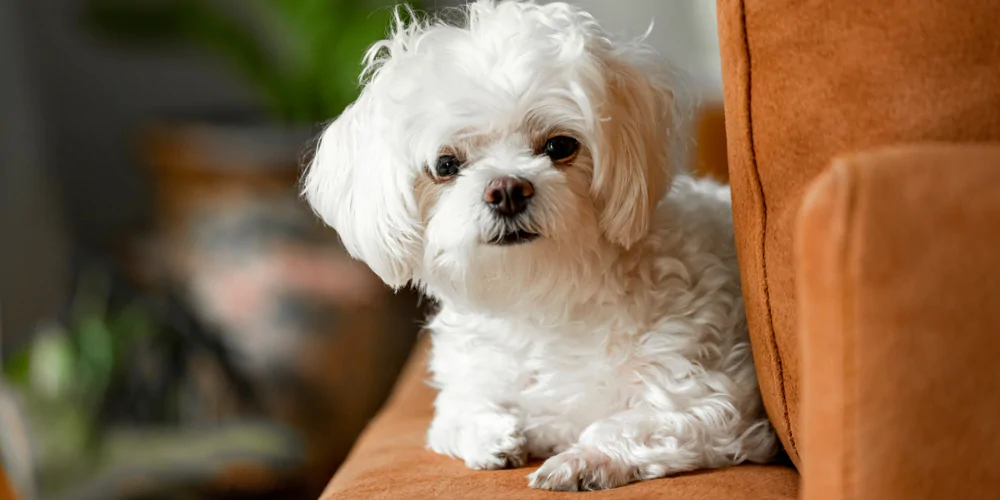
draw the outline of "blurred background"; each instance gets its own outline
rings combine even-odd
[[[295,183],[318,128],[354,99],[362,52],[385,32],[390,0],[0,0],[0,361],[0,464],[21,498],[314,498],[349,450],[352,442],[384,400],[418,333],[425,307],[413,293],[391,294],[364,266],[347,258],[332,231],[323,228],[296,196]],[[721,88],[714,2],[699,0],[576,0],[614,33],[635,37],[656,21],[649,42],[685,74],[686,136],[706,117],[717,119]],[[455,5],[460,0],[409,2],[424,12]]]

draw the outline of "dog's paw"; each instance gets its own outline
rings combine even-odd
[[[521,428],[519,419],[514,415],[502,413],[488,413],[470,416],[459,421],[453,421],[448,425],[433,425],[429,437],[429,447],[436,452],[456,456],[464,460],[467,466],[474,469],[491,470],[521,467],[525,465],[527,457],[527,442]]]
[[[604,453],[593,448],[581,447],[574,447],[545,461],[537,471],[528,475],[530,481],[529,485],[533,488],[557,491],[585,491],[615,488],[629,483],[637,479],[635,468],[616,460]]]
[[[463,427],[463,435],[462,457],[468,467],[475,469],[486,469],[490,470],[521,467],[525,465],[527,456],[527,441],[521,429],[519,420],[516,416],[508,414],[484,414],[470,420]]]

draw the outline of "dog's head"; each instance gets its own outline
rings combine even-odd
[[[614,43],[590,15],[568,4],[481,0],[463,7],[463,23],[403,22],[398,15],[393,35],[372,47],[366,59],[365,86],[358,100],[325,130],[304,181],[305,197],[323,219],[338,231],[351,254],[367,263],[387,284],[398,288],[413,280],[438,295],[458,295],[489,300],[516,290],[527,300],[542,300],[563,285],[573,286],[597,268],[593,261],[610,248],[628,248],[646,233],[656,204],[669,186],[668,131],[671,126],[672,97],[668,75],[658,57],[639,43]]]

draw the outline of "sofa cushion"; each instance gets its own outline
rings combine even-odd
[[[804,188],[838,155],[898,142],[1000,140],[1000,38],[995,33],[1000,4],[991,0],[916,1],[908,0],[809,0],[718,0],[730,173],[736,232],[748,318],[765,405],[792,460],[800,461],[795,438],[798,425],[799,362],[792,232]]]
[[[1000,346],[1000,278],[997,259],[1000,236],[994,228],[1000,227],[1000,143],[982,144],[903,144],[842,157],[808,189],[797,225],[796,246],[804,372],[801,445],[803,453],[803,498],[811,500],[859,500],[955,498],[960,499],[997,498],[1000,484],[996,463],[1000,461],[1000,383],[995,358]]]
[[[432,404],[435,393],[426,383],[426,358],[427,344],[425,339],[417,347],[392,396],[379,415],[364,432],[347,460],[327,487],[321,500],[396,498],[416,499],[429,498],[564,498],[567,494],[529,489],[525,476],[537,467],[537,463],[521,469],[498,471],[479,471],[468,469],[462,461],[435,454],[425,449],[425,437],[433,412]],[[584,494],[588,498],[620,499],[668,497],[674,499],[795,499],[798,491],[798,474],[792,467],[773,465],[769,466],[740,466],[719,470],[692,473],[670,478],[642,482],[615,489]]]

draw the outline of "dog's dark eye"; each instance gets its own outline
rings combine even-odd
[[[461,163],[457,157],[452,155],[443,155],[437,158],[435,169],[435,174],[440,178],[445,178],[454,176],[458,174],[461,166]]]
[[[573,156],[579,150],[579,142],[575,139],[565,136],[556,136],[547,140],[544,146],[544,153],[554,161],[564,160]]]

